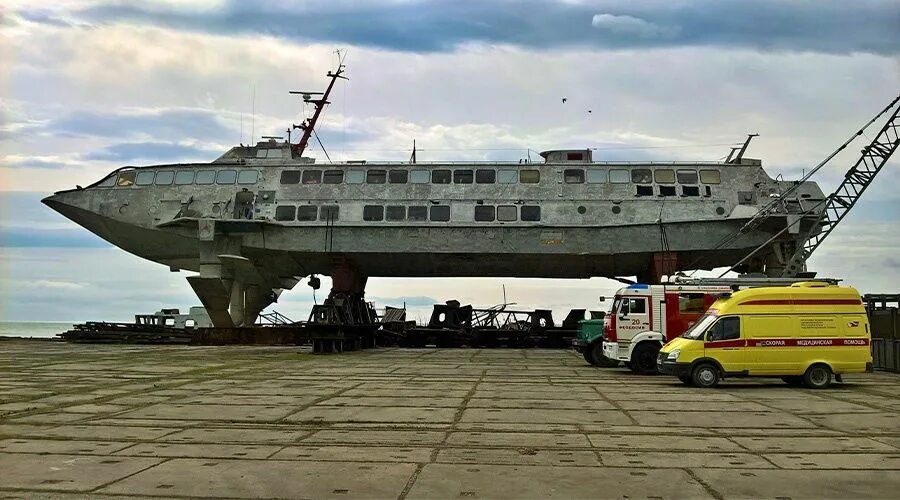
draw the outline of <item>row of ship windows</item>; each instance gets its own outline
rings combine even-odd
[[[419,184],[473,184],[511,184],[515,183],[532,184],[540,182],[541,174],[538,169],[475,169],[440,169],[426,170],[422,169],[408,170],[403,169],[337,170],[286,170],[281,173],[280,184],[340,184],[345,182],[349,184],[404,184],[408,183]],[[637,184],[682,184],[695,185],[700,183],[707,184],[721,184],[721,173],[717,170],[672,169],[591,169],[571,168],[563,170],[563,181],[568,184],[600,183],[624,184],[629,182]]]
[[[188,170],[164,170],[158,171],[146,170],[138,171],[130,170],[111,175],[100,183],[98,187],[121,187],[157,185],[188,185],[192,184],[203,185],[219,184],[224,185],[235,184],[248,185],[257,183],[259,174],[258,170],[202,170],[198,171]]]
[[[402,221],[423,222],[427,221],[440,222],[450,221],[450,205],[415,206],[389,205],[364,205],[363,210],[363,221]],[[479,205],[475,207],[474,218],[475,222],[514,222],[519,220],[529,222],[536,222],[541,220],[541,207],[536,205],[524,205],[520,208],[514,205]],[[312,205],[290,206],[276,206],[275,215],[275,221],[334,221],[339,220],[339,206],[324,206],[320,207]]]

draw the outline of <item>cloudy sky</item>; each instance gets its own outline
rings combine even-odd
[[[233,144],[263,135],[280,135],[306,111],[287,90],[321,88],[337,47],[347,51],[349,82],[339,84],[319,131],[334,159],[405,159],[415,138],[421,159],[517,159],[549,147],[596,147],[599,159],[716,160],[749,132],[760,133],[748,156],[762,158],[769,174],[795,178],[815,165],[900,92],[900,11],[897,0],[617,1],[317,0],[305,1],[171,0],[4,0],[0,6],[0,320],[127,319],[134,313],[197,303],[183,276],[115,249],[39,204],[39,198],[56,190],[91,183],[116,167],[182,160],[210,161]],[[900,161],[894,158],[853,213],[816,254],[810,266],[824,275],[841,277],[866,292],[899,292]],[[610,294],[618,285],[610,280],[370,280],[368,296],[381,304],[405,301],[422,316],[434,301],[454,297],[483,306],[500,302],[504,282],[510,299],[525,307],[596,307],[596,296]],[[302,284],[284,296],[276,308],[294,318],[304,318],[314,297]],[[856,145],[823,170],[817,179],[829,193],[855,158]]]

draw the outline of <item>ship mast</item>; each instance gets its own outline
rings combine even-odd
[[[326,88],[325,92],[291,91],[288,93],[302,95],[303,102],[312,104],[316,107],[312,116],[304,120],[300,125],[295,124],[291,125],[293,129],[301,129],[303,133],[298,143],[292,146],[292,152],[294,157],[301,157],[308,145],[308,143],[314,131],[315,126],[325,106],[330,103],[328,99],[337,79],[341,79],[348,80],[348,77],[342,76],[345,66],[340,60],[337,68],[334,72],[330,71],[326,74],[331,80]],[[322,97],[316,98],[312,98],[313,95]]]

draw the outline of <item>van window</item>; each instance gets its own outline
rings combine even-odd
[[[707,341],[715,341],[734,340],[740,338],[740,318],[735,316],[722,318],[714,325],[710,329],[707,334]]]

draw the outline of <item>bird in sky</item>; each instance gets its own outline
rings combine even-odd
[[[567,102],[567,98],[565,97],[562,98],[562,103],[566,103]]]

